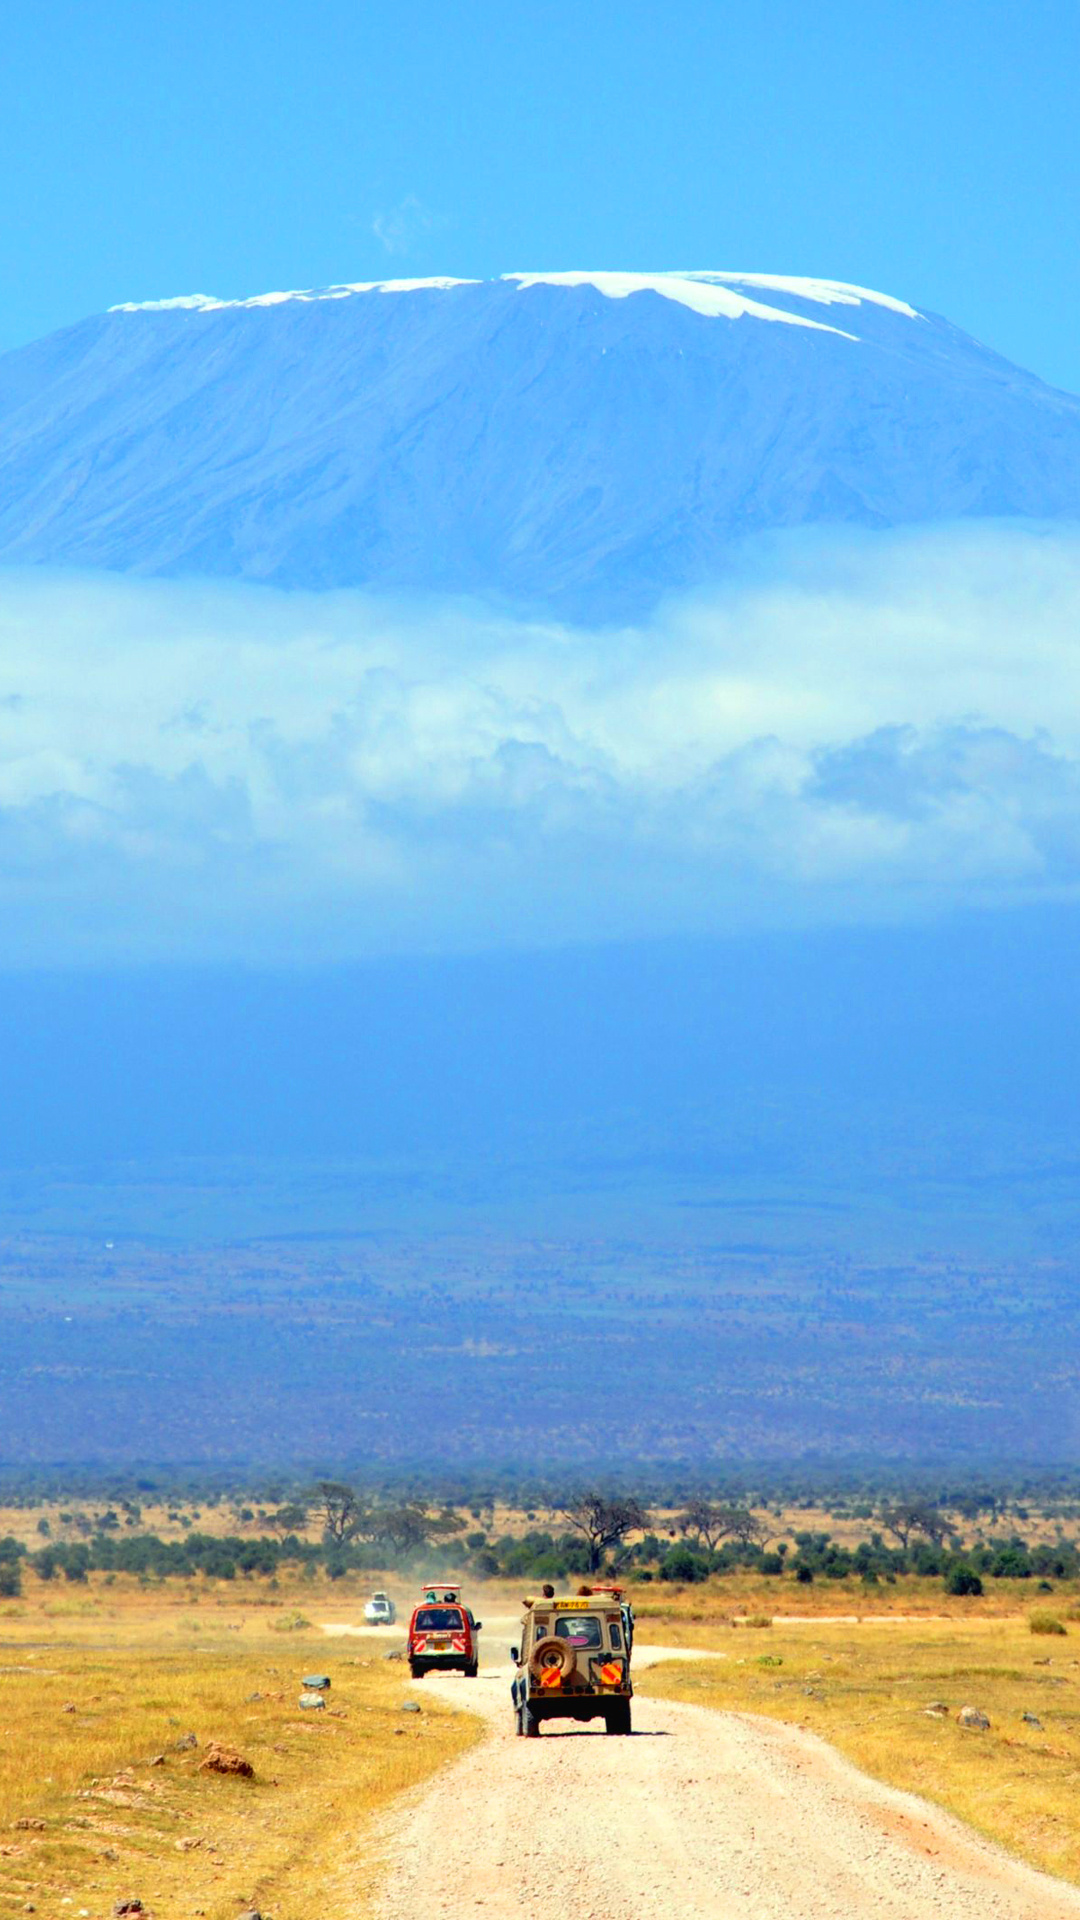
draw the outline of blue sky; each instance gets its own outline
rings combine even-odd
[[[120,300],[203,290],[227,295],[389,275],[484,275],[523,268],[694,266],[826,275],[894,291],[949,318],[1056,384],[1080,390],[1077,73],[1080,68],[1080,10],[1062,0],[1037,0],[1023,8],[980,0],[898,0],[681,4],[467,4],[194,0],[170,8],[140,0],[15,0],[7,7],[0,87],[2,346],[17,344]]]

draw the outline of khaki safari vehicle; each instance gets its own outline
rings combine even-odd
[[[582,1721],[603,1717],[608,1734],[630,1734],[632,1689],[630,1671],[633,1619],[619,1587],[596,1587],[573,1598],[544,1598],[525,1601],[520,1645],[510,1650],[517,1670],[511,1687],[518,1735],[538,1737],[543,1721],[566,1718]]]

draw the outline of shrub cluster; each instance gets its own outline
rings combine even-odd
[[[0,1538],[0,1599],[13,1598],[18,1597],[22,1590],[21,1579],[21,1563],[25,1557],[26,1549],[11,1535]]]
[[[588,1549],[579,1535],[567,1532],[557,1534],[539,1529],[533,1529],[521,1537],[505,1535],[491,1541],[483,1532],[475,1531],[466,1537],[470,1569],[480,1578],[508,1577],[537,1581],[544,1580],[559,1581],[575,1576],[586,1576],[590,1571]]]
[[[231,1580],[239,1573],[273,1575],[283,1563],[310,1560],[316,1563],[325,1558],[325,1549],[294,1538],[281,1541],[264,1536],[248,1540],[233,1536],[217,1537],[193,1531],[177,1541],[166,1541],[150,1533],[120,1537],[98,1532],[87,1541],[48,1544],[29,1557],[38,1576],[47,1582],[61,1576],[71,1582],[84,1582],[91,1571],[117,1572],[158,1579],[202,1573],[209,1577]]]
[[[472,1531],[449,1503],[432,1509],[421,1497],[371,1504],[347,1482],[320,1481],[299,1500],[286,1500],[273,1514],[238,1505],[234,1511],[243,1526],[267,1525],[275,1531],[221,1536],[198,1530],[199,1511],[169,1514],[185,1531],[171,1541],[141,1530],[142,1511],[133,1499],[116,1497],[113,1505],[93,1517],[61,1511],[58,1522],[78,1538],[56,1540],[46,1519],[37,1524],[42,1544],[31,1554],[14,1538],[0,1539],[0,1599],[19,1595],[27,1564],[44,1580],[85,1581],[91,1570],[155,1580],[197,1575],[229,1581],[241,1576],[274,1577],[285,1565],[336,1579],[348,1573],[433,1565],[435,1554],[477,1578],[566,1581],[605,1574],[691,1586],[741,1568],[803,1585],[857,1579],[872,1587],[905,1575],[938,1580],[955,1596],[977,1595],[988,1580],[1032,1580],[1040,1592],[1051,1591],[1053,1582],[1080,1579],[1080,1552],[1070,1541],[1030,1544],[1015,1532],[963,1547],[956,1527],[935,1502],[909,1499],[874,1511],[860,1502],[858,1516],[870,1522],[869,1535],[853,1548],[841,1544],[827,1531],[797,1530],[792,1543],[769,1539],[776,1515],[739,1504],[693,1499],[662,1538],[638,1501],[592,1493],[567,1502],[555,1524],[545,1528],[531,1510],[526,1534],[490,1536],[477,1521],[491,1521],[490,1510],[472,1506]],[[320,1542],[304,1537],[313,1521],[323,1525]]]

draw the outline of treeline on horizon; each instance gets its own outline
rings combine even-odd
[[[960,1512],[999,1511],[1021,1505],[1080,1518],[1080,1465],[986,1460],[975,1463],[868,1459],[859,1461],[801,1456],[794,1460],[727,1463],[675,1462],[605,1470],[603,1459],[592,1457],[583,1473],[614,1493],[631,1493],[653,1506],[678,1509],[701,1497],[753,1506],[819,1507],[838,1513],[911,1496]],[[509,1465],[472,1472],[442,1471],[436,1463],[373,1474],[368,1463],[321,1463],[271,1470],[244,1465],[152,1464],[124,1470],[62,1462],[47,1466],[0,1462],[0,1504],[16,1508],[72,1500],[218,1506],[225,1501],[266,1508],[302,1499],[318,1481],[333,1478],[357,1487],[370,1500],[458,1507],[476,1511],[499,1504],[522,1511],[551,1506],[553,1490],[550,1477],[539,1477],[534,1468]]]
[[[91,1573],[131,1575],[146,1583],[200,1575],[209,1580],[276,1579],[281,1572],[338,1580],[353,1572],[414,1571],[438,1559],[475,1578],[561,1579],[603,1573],[633,1581],[693,1584],[742,1569],[775,1580],[800,1584],[856,1578],[869,1587],[906,1576],[941,1579],[952,1594],[978,1594],[986,1579],[1036,1580],[1043,1591],[1054,1581],[1080,1579],[1080,1552],[1072,1540],[1028,1541],[1016,1527],[969,1540],[941,1503],[909,1497],[866,1510],[867,1534],[853,1548],[839,1543],[826,1528],[778,1528],[769,1510],[698,1498],[660,1524],[637,1498],[588,1490],[549,1507],[550,1525],[539,1525],[533,1509],[523,1536],[470,1523],[449,1505],[370,1503],[347,1482],[324,1481],[269,1514],[241,1507],[240,1523],[270,1529],[251,1535],[206,1533],[175,1508],[168,1517],[186,1527],[180,1539],[165,1540],[142,1525],[142,1509],[130,1499],[95,1516],[63,1510],[58,1521],[83,1537],[55,1541],[48,1517],[37,1520],[42,1545],[33,1550],[10,1535],[0,1541],[0,1597],[18,1597],[27,1567],[42,1581],[86,1582]],[[968,1494],[967,1518],[1005,1522],[1006,1509],[997,1494],[985,1506]],[[473,1507],[472,1521],[478,1523],[484,1510]]]

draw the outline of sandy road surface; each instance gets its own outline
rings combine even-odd
[[[477,1680],[429,1676],[412,1690],[485,1714],[492,1722],[485,1742],[398,1808],[383,1831],[387,1872],[377,1910],[383,1920],[476,1916],[490,1920],[746,1920],[861,1920],[862,1915],[894,1920],[1080,1920],[1080,1893],[1023,1867],[919,1800],[875,1784],[814,1736],[769,1721],[637,1698],[631,1738],[609,1737],[593,1723],[545,1729],[538,1742],[515,1738],[509,1701],[509,1670],[489,1670]]]

